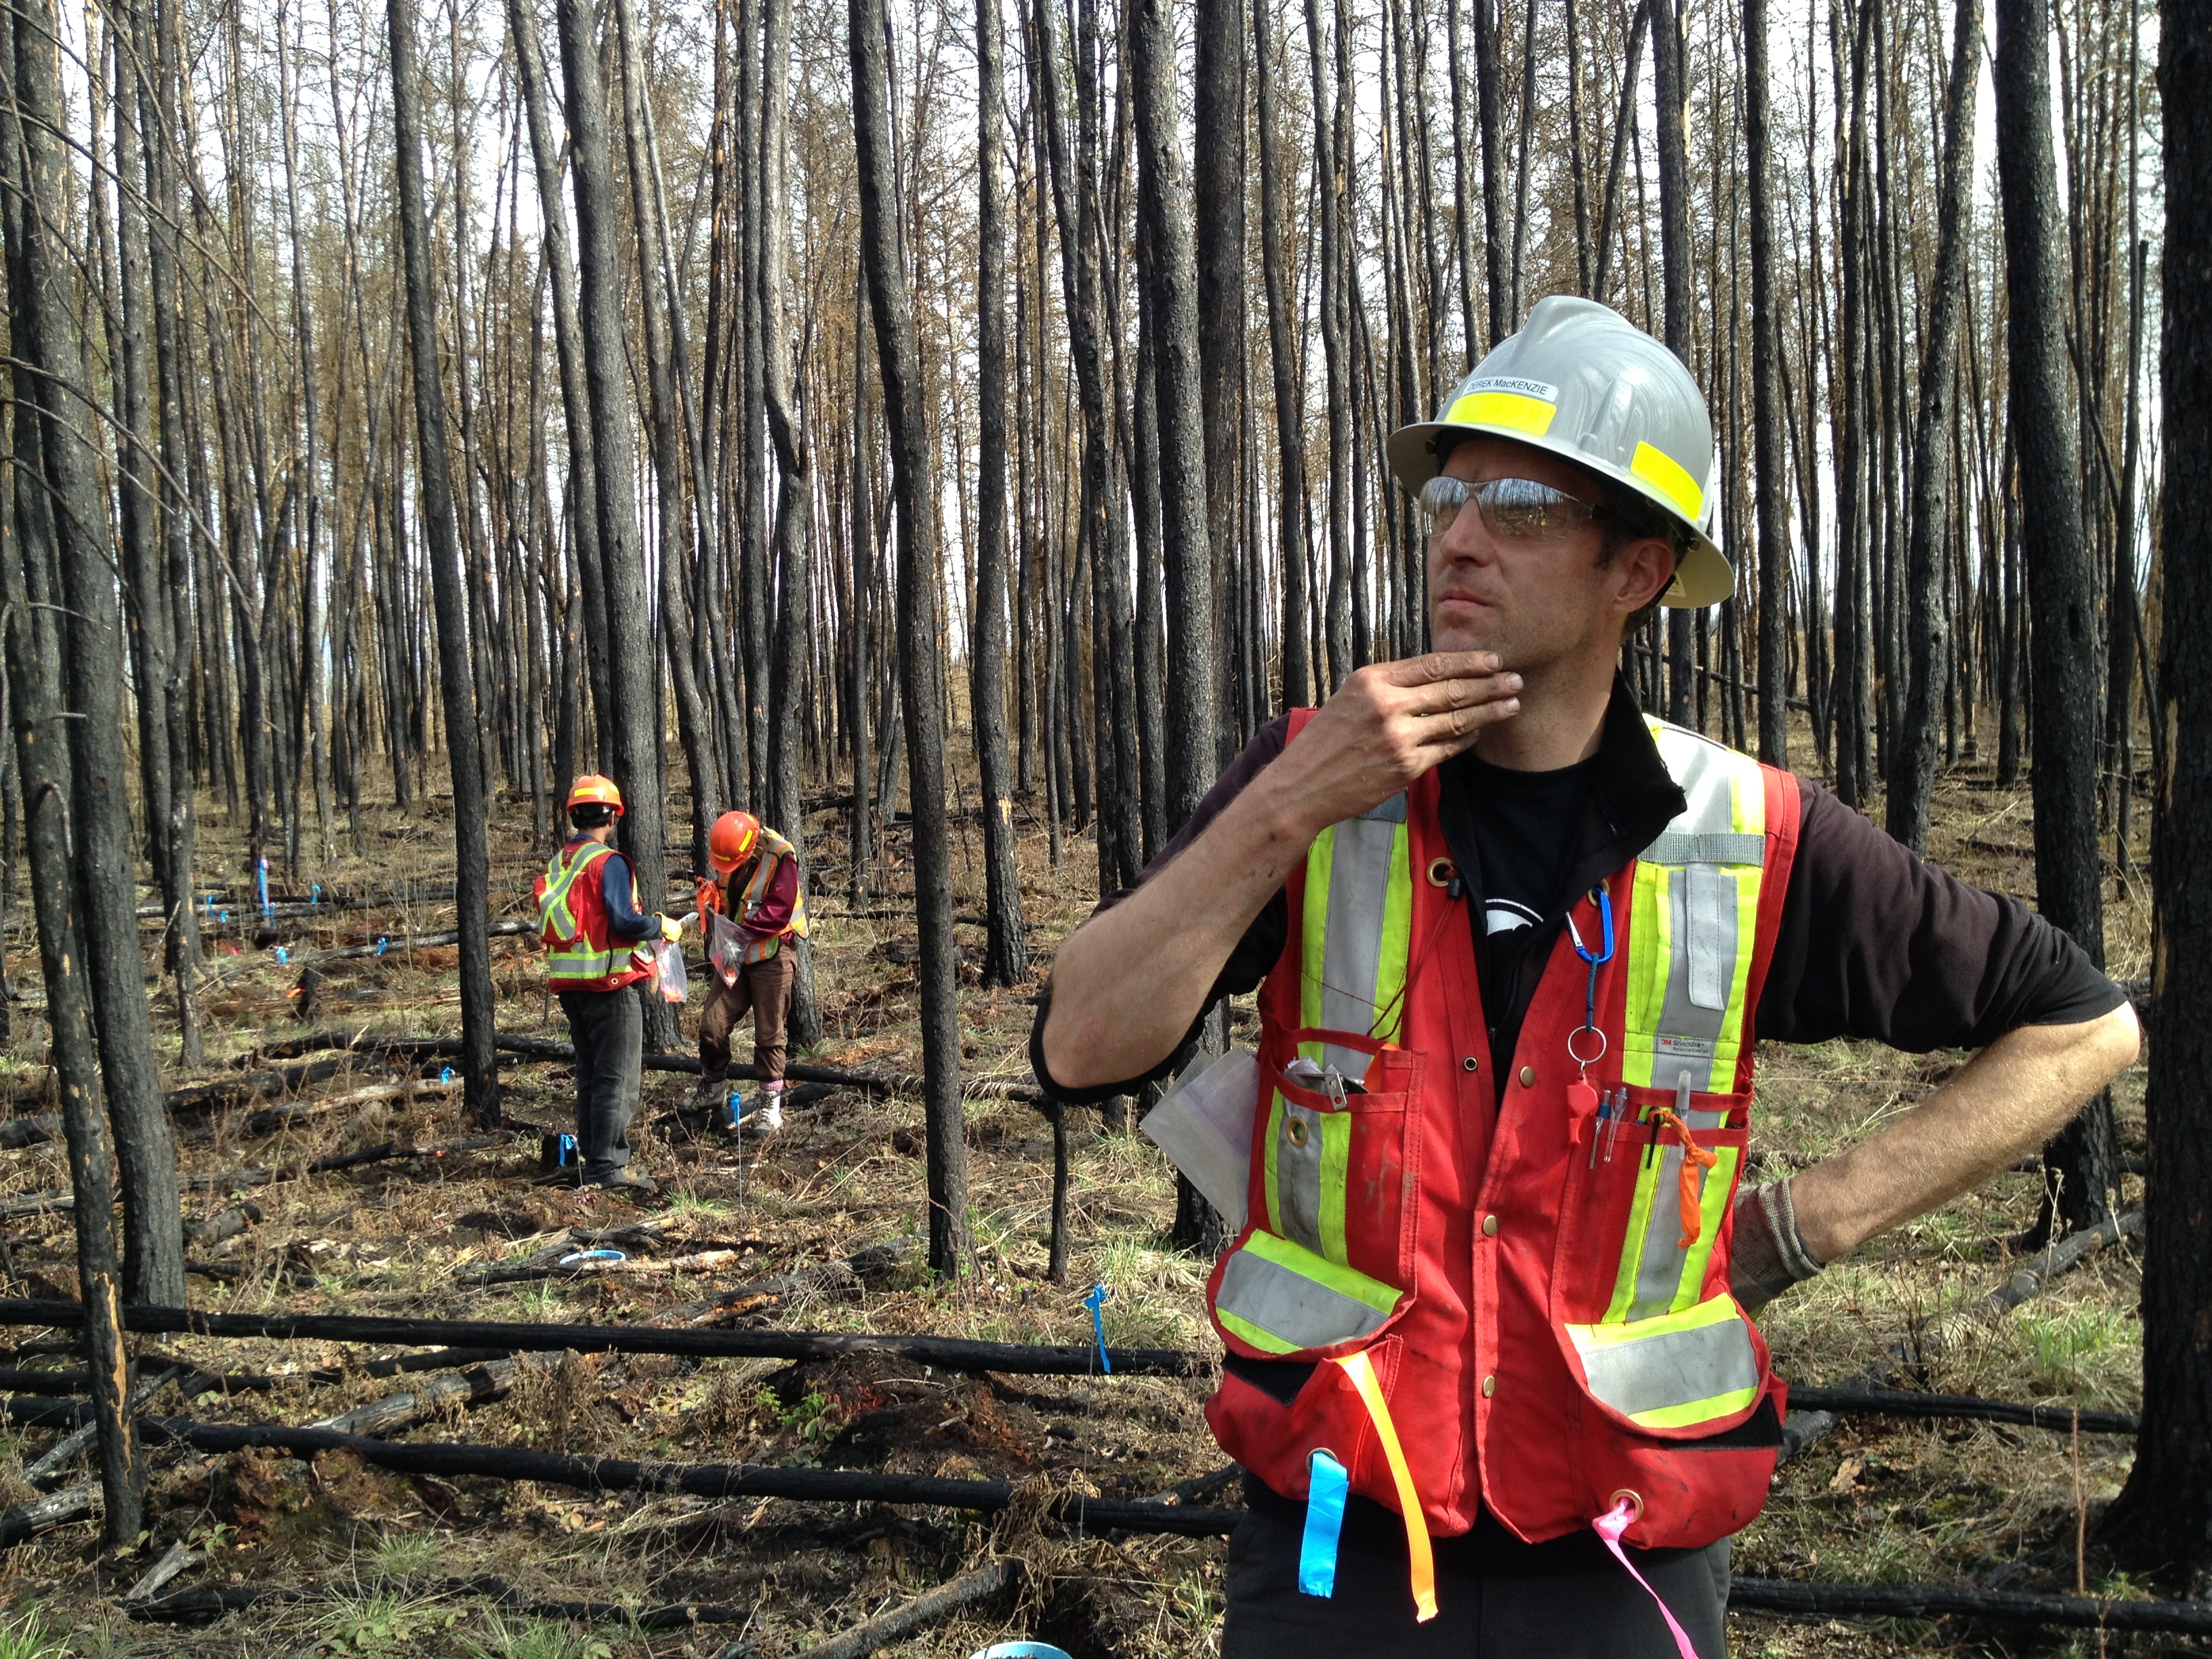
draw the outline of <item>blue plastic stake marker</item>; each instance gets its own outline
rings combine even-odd
[[[453,1078],[453,1069],[449,1066],[441,1067],[440,1080],[441,1085],[450,1085]]]
[[[380,957],[385,953],[388,940],[384,937],[380,936],[376,942],[374,955]]]
[[[268,878],[268,864],[266,857],[263,856],[257,862],[257,882],[260,907],[265,920],[273,918],[273,908],[269,896]]]
[[[1102,1306],[1108,1295],[1107,1288],[1101,1283],[1095,1285],[1084,1298],[1085,1304],[1090,1310],[1094,1328],[1094,1335],[1103,1371],[1106,1374],[1111,1375],[1111,1366],[1103,1334]]]
[[[288,959],[288,954],[286,947],[280,945],[274,948],[275,959],[279,965],[286,964]]]

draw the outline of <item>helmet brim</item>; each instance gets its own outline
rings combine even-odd
[[[1702,528],[1682,516],[1678,507],[1652,484],[1562,440],[1500,427],[1462,422],[1426,422],[1400,428],[1388,439],[1386,453],[1392,473],[1408,492],[1416,495],[1441,470],[1450,445],[1469,437],[1491,437],[1521,444],[1577,465],[1646,500],[1684,534],[1673,580],[1656,601],[1665,608],[1702,609],[1727,601],[1735,591],[1734,567]]]

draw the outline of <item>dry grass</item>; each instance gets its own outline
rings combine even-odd
[[[944,1579],[994,1547],[1035,1568],[1019,1609],[980,1609],[898,1650],[956,1659],[1010,1633],[1046,1636],[1085,1654],[1208,1656],[1217,1650],[1224,1549],[1217,1541],[1066,1540],[1006,1519],[994,1533],[962,1516],[398,1479],[346,1460],[164,1456],[153,1486],[153,1537],[133,1559],[103,1565],[84,1526],[0,1555],[0,1604],[39,1605],[49,1652],[119,1656],[349,1653],[588,1659],[719,1653],[734,1626],[643,1635],[615,1622],[582,1627],[439,1589],[442,1580],[495,1575],[527,1599],[647,1607],[684,1600],[749,1609],[744,1636],[764,1656],[787,1655]],[[570,1229],[636,1220],[629,1204],[529,1186],[532,1147],[387,1164],[258,1189],[264,1222],[205,1257],[250,1270],[234,1282],[193,1281],[207,1308],[641,1321],[675,1304],[921,1231],[920,1103],[844,1095],[799,1112],[741,1184],[730,1149],[683,1135],[670,1115],[687,1081],[649,1074],[635,1137],[640,1164],[663,1178],[668,1226],[635,1253],[665,1257],[722,1245],[744,1253],[714,1284],[678,1275],[479,1288],[456,1279],[460,1266],[528,1256]],[[948,1377],[898,1364],[803,1364],[568,1356],[495,1404],[454,1411],[411,1433],[638,1456],[890,1468],[1141,1496],[1222,1465],[1203,1422],[1204,1381]],[[1044,1282],[1051,1150],[1044,1120],[1018,1103],[971,1107],[968,1141],[979,1273],[955,1291],[908,1266],[867,1286],[775,1308],[774,1322],[811,1328],[941,1332],[1006,1340],[1087,1342],[1082,1290],[1103,1282],[1109,1340],[1130,1345],[1206,1346],[1202,1266],[1165,1248],[1174,1188],[1150,1144],[1075,1114],[1071,1284]],[[1894,1424],[1856,1420],[1783,1474],[1769,1510],[1738,1542],[1739,1571],[1771,1575],[2071,1589],[2077,1493],[2093,1513],[2118,1489],[2130,1449],[2092,1437],[2076,1472],[2066,1437],[1985,1425]],[[2035,1181],[2009,1176],[1850,1260],[1775,1310],[1767,1327],[1784,1374],[1804,1382],[1847,1381],[1904,1338],[2006,1277],[2002,1245],[2033,1213]],[[2139,1396],[2135,1263],[2116,1250],[2002,1320],[1968,1323],[1916,1382],[2001,1396],[2132,1409]],[[817,969],[827,1031],[817,1062],[919,1070],[913,975],[899,963],[904,842],[895,838],[869,916],[842,902],[842,827],[828,811],[814,816]],[[1950,1066],[1841,1042],[1765,1054],[1759,1148],[1794,1162],[1844,1146],[1922,1097]],[[237,1110],[190,1125],[184,1159],[193,1172],[276,1164],[409,1134],[423,1144],[461,1135],[457,1098],[431,1093],[246,1138]],[[328,975],[320,1023],[413,1034],[455,1029],[450,953],[395,952]],[[234,1614],[204,1630],[131,1624],[108,1599],[177,1537],[209,1553],[174,1588],[242,1583],[330,1587],[329,1598]],[[1929,1626],[1803,1625],[1740,1615],[1733,1638],[1741,1655],[2068,1650],[2068,1642]],[[2026,841],[2027,799],[1954,779],[1938,793],[1936,852],[1988,885],[2027,890]],[[1017,820],[1038,976],[1096,890],[1089,843],[1050,868],[1041,830]],[[208,1036],[211,1070],[291,1030],[289,972],[264,961],[229,976]],[[961,1028],[972,1073],[1023,1076],[1033,986],[994,993],[964,983]],[[443,820],[368,813],[374,860],[343,859],[334,878],[445,880]],[[305,1422],[410,1385],[355,1372],[343,1382],[197,1402],[202,1416]],[[10,1223],[17,1294],[74,1291],[66,1215]],[[502,1027],[565,1036],[534,951],[499,942]],[[349,1360],[336,1345],[170,1341],[159,1349],[240,1370],[300,1372]],[[453,925],[451,905],[417,902],[325,918],[300,948]],[[522,914],[532,862],[527,802],[495,817],[506,915]],[[568,1113],[566,1072],[528,1066],[508,1073],[508,1111],[551,1127]],[[0,1200],[66,1187],[59,1146],[0,1154]],[[2122,976],[2147,959],[2147,899],[2112,908],[2107,954]],[[42,1078],[41,1028],[20,1013],[0,1089]],[[975,914],[982,853],[972,832],[953,838],[960,908]],[[211,868],[226,854],[222,815],[210,808],[201,842]],[[2123,1121],[2140,1138],[2140,1073],[2122,1085]],[[9,969],[35,987],[36,958],[19,933]],[[188,1200],[205,1215],[231,1201],[210,1191]],[[963,927],[963,957],[980,957],[980,932]],[[2091,1587],[2122,1588],[2091,1559]]]

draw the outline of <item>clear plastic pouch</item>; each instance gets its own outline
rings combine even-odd
[[[663,1000],[672,1004],[683,1004],[688,997],[688,970],[679,942],[663,939],[657,950],[657,988]]]
[[[1145,1115],[1139,1128],[1225,1218],[1232,1234],[1243,1231],[1247,1220],[1254,1120],[1259,1097],[1258,1057],[1250,1051],[1233,1048],[1218,1056],[1203,1056],[1182,1074],[1176,1088]]]
[[[746,940],[745,932],[737,923],[719,912],[708,912],[706,918],[708,961],[725,986],[734,986],[743,965]]]

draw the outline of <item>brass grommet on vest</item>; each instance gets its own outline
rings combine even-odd
[[[1439,857],[1431,860],[1427,868],[1427,878],[1431,885],[1439,888],[1447,887],[1457,872],[1453,861],[1448,858]]]
[[[1640,1494],[1632,1489],[1618,1489],[1612,1493],[1607,1501],[1608,1508],[1615,1506],[1626,1500],[1632,1511],[1632,1521],[1641,1513],[1644,1505]]]
[[[1519,1071],[1519,1081],[1523,1088],[1532,1088],[1535,1082],[1535,1071],[1533,1066],[1524,1065]]]
[[[1464,1057],[1462,1062],[1463,1071],[1469,1073],[1476,1073],[1480,1067],[1480,1058],[1473,1054]]]
[[[1308,1126],[1303,1118],[1294,1115],[1289,1118],[1285,1131],[1288,1139],[1294,1147],[1303,1147],[1306,1143],[1309,1134]]]

